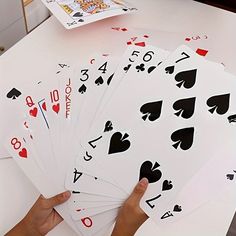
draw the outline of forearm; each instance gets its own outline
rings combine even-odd
[[[16,225],[7,233],[6,232],[5,236],[42,236],[33,230],[29,228],[31,228],[24,219],[22,220]]]
[[[16,225],[7,233],[6,232],[5,236],[29,236],[26,231],[23,220],[21,221]]]
[[[139,227],[140,227],[145,220],[140,221],[136,222],[124,222],[122,218],[120,218],[116,223],[112,232],[111,236],[134,236]]]

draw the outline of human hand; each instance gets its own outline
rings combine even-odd
[[[117,220],[114,228],[112,234],[112,236],[133,236],[138,229],[148,218],[148,217],[140,207],[139,203],[147,188],[148,184],[148,180],[144,177],[136,186],[128,199],[125,201],[118,214]]]
[[[40,236],[45,235],[63,220],[63,219],[54,209],[54,207],[61,204],[65,202],[69,199],[71,195],[69,191],[65,192],[57,195],[51,198],[47,199],[46,199],[41,195],[32,207],[27,214],[13,229],[8,232],[5,236]]]

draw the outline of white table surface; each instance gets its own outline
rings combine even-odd
[[[145,28],[177,32],[205,32],[209,33],[216,38],[216,42],[219,46],[219,50],[223,51],[228,58],[232,60],[231,68],[236,68],[236,62],[235,58],[236,48],[236,14],[235,14],[188,0],[129,0],[133,3],[141,10],[136,14],[123,16],[110,19],[80,28],[69,31],[63,28],[53,16],[21,41],[6,53],[0,57],[0,64],[7,72],[4,78],[0,78],[0,80],[19,80],[28,73],[29,81],[35,75],[31,73],[43,68],[48,59],[59,58],[69,58],[73,61],[82,59],[84,55],[89,55],[102,44],[103,38],[98,29],[104,24],[123,25],[128,27]],[[208,203],[184,219],[171,225],[165,230],[159,229],[150,219],[145,223],[136,234],[139,236],[185,236],[189,235],[194,236],[204,235],[211,236],[225,236],[235,211],[236,203],[236,189],[228,189],[217,196]],[[11,159],[0,160],[0,235],[2,235],[16,223],[26,213],[37,197],[39,193]],[[75,235],[64,222],[49,233],[49,235],[62,236]],[[33,63],[34,59],[38,63]]]

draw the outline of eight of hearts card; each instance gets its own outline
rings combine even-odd
[[[236,135],[235,129],[236,115],[236,80],[234,76],[225,72],[221,64],[209,61],[184,45],[171,52],[153,46],[131,44],[120,59],[112,55],[103,54],[93,55],[89,60],[72,65],[58,63],[54,73],[50,74],[51,79],[29,85],[20,90],[16,86],[5,93],[7,101],[15,101],[13,108],[18,110],[18,118],[11,118],[13,127],[6,137],[5,147],[22,170],[43,195],[48,197],[65,190],[70,190],[72,195],[68,202],[58,207],[58,211],[73,229],[81,235],[104,235],[114,223],[119,209],[128,197],[136,183],[144,177],[148,179],[150,185],[141,201],[142,208],[161,228],[189,214],[200,207],[224,189],[232,186],[236,169],[236,162],[234,158]],[[67,15],[71,17],[90,17],[90,15],[79,16],[76,3],[82,5],[83,1],[77,1],[73,6],[76,10]],[[50,1],[51,6],[58,6],[66,11],[65,4],[69,5],[69,1]],[[196,187],[199,194],[194,197],[190,197]],[[101,13],[94,10],[94,15]]]

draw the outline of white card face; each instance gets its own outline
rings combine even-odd
[[[235,162],[234,152],[231,153],[227,152],[227,156],[225,155],[225,151],[222,150],[222,152],[218,153],[218,157],[214,157],[204,166],[197,172],[195,176],[188,181],[188,182],[176,197],[176,198],[169,203],[169,208],[162,212],[157,215],[158,218],[162,227],[168,227],[169,224],[178,221],[187,216],[197,209],[211,200],[228,188],[234,188],[235,186],[236,160]],[[228,150],[233,150],[232,146],[234,143],[228,142]],[[231,130],[233,131],[235,127]]]
[[[34,87],[37,92],[37,87],[40,83],[44,81],[50,76],[50,77],[55,74],[62,69],[60,66],[56,66],[54,61],[49,60],[43,67],[43,69],[38,70],[38,68],[34,69],[38,72],[32,75],[25,74],[27,75],[19,80],[15,80],[13,75],[11,80],[1,80],[0,93],[3,95],[0,100],[0,105],[2,109],[8,111],[5,113],[3,113],[2,121],[0,125],[0,129],[2,134],[8,133],[11,129],[11,126],[7,125],[10,123],[21,122],[24,117],[22,111],[18,108],[23,101],[22,101],[25,95],[25,91],[30,87]],[[2,78],[6,77],[9,73],[9,66],[8,68],[7,63],[3,60],[0,66],[0,77]],[[5,139],[4,135],[0,135],[0,142],[3,146],[0,146],[0,157],[5,157],[10,155],[6,151],[3,147],[4,139]]]
[[[106,145],[94,149],[95,156],[102,157],[103,169],[107,171],[121,186],[125,186],[127,192],[130,192],[132,187],[139,179],[143,170],[150,169],[149,172],[154,168],[159,178],[164,177],[159,184],[151,184],[144,198],[142,205],[143,209],[150,215],[154,217],[156,211],[162,209],[181,189],[188,179],[192,177],[197,170],[216,152],[214,146],[220,147],[221,141],[219,135],[215,127],[218,123],[219,130],[223,129],[221,135],[228,137],[229,133],[222,122],[223,118],[219,114],[228,111],[224,106],[220,105],[221,99],[221,94],[226,101],[231,90],[232,84],[228,87],[223,89],[221,78],[224,74],[221,67],[217,68],[214,64],[208,63],[198,57],[189,49],[182,47],[166,60],[152,76],[144,78],[150,82],[139,84],[140,90],[134,90],[131,98],[122,101],[122,98],[128,98],[129,89],[127,92],[119,86],[122,92],[122,96],[117,96],[118,100],[115,104],[115,96],[113,96],[110,107],[109,115],[115,113],[117,109],[121,114],[129,114],[129,121],[133,126],[128,125],[123,117],[121,125],[113,131],[111,135],[106,138],[101,139]],[[180,108],[176,105],[177,101],[186,99],[195,101],[194,96],[196,97],[195,112],[179,112]],[[136,170],[136,174],[131,174],[137,178],[132,181],[130,177],[127,184],[127,179],[122,177],[129,175],[132,170],[128,170],[127,174],[123,174],[126,170],[122,170],[122,176],[119,169],[125,164]],[[181,175],[178,170],[177,165],[180,167],[187,165],[188,167]],[[158,110],[152,115],[150,108],[153,102]],[[118,104],[125,104],[129,108],[128,112]],[[126,83],[127,89],[132,86],[127,79]],[[175,165],[171,165],[172,160],[179,160]],[[203,79],[207,76],[211,76],[212,79]],[[131,110],[135,104],[136,107],[134,111]],[[209,150],[203,154],[202,150]],[[133,100],[136,103],[128,103]],[[157,155],[161,152],[161,158]],[[122,157],[128,158],[122,161]],[[183,63],[179,62],[190,59]],[[167,90],[170,94],[165,95]],[[231,134],[233,141],[235,137]],[[212,113],[217,115],[212,117]],[[135,117],[136,121],[130,117]],[[173,114],[174,110],[178,112]],[[235,109],[235,105],[231,104]],[[227,120],[227,116],[223,119]],[[204,132],[208,129],[208,133]]]
[[[218,63],[222,63],[225,67],[227,71],[235,74],[236,70],[233,62],[231,59],[233,56],[234,50],[219,46],[220,39],[218,35],[214,35],[214,33],[210,32],[192,32],[182,33],[178,32],[178,33],[162,31],[155,30],[149,29],[136,29],[121,27],[112,27],[110,32],[117,31],[117,34],[128,33],[132,32],[133,37],[131,36],[127,42],[130,45],[135,45],[135,43],[141,43],[145,42],[147,45],[151,45],[155,46],[171,51],[175,50],[178,46],[184,44],[189,47],[200,55],[208,59]]]
[[[58,163],[55,162],[54,154],[55,155],[53,147],[56,149],[57,143],[52,141],[57,138],[58,133],[57,130],[52,128],[56,126],[51,125],[55,123],[51,116],[50,110],[50,106],[47,107],[47,101],[45,98],[47,94],[44,89],[48,88],[55,83],[52,79],[50,84],[42,82],[34,89],[34,87],[30,87],[25,90],[25,96],[24,94],[20,106],[23,113],[27,120],[26,126],[29,126],[29,130],[33,137],[34,146],[38,154],[43,150],[45,151],[41,153],[39,162],[43,165],[45,173]],[[33,92],[31,91],[36,90]]]
[[[96,177],[90,176],[85,174],[78,171],[76,167],[71,169],[71,171],[68,171],[68,174],[65,181],[65,187],[70,190],[93,194],[95,194],[105,196],[116,198],[123,200],[127,197],[127,194],[123,191],[117,187]]]
[[[53,182],[48,175],[43,172],[40,168],[35,161],[35,153],[30,147],[27,143],[28,138],[27,140],[26,136],[28,136],[28,131],[23,129],[15,128],[13,133],[8,133],[5,144],[6,149],[8,150],[10,154],[25,174],[39,191],[42,194],[46,197],[51,197],[65,190],[62,189]],[[78,230],[75,225],[75,224],[71,219],[68,211],[66,206],[62,204],[62,205],[56,207],[57,210],[74,230]]]
[[[122,80],[126,75],[128,73],[129,73],[130,68],[135,61],[139,57],[140,53],[140,52],[145,51],[145,47],[135,46],[128,46],[126,50],[120,61],[119,65],[118,65],[108,89],[106,91],[105,95],[103,96],[98,109],[96,116],[94,120],[98,120],[97,119],[101,114],[105,106],[109,101],[115,90],[119,85]]]
[[[72,191],[72,195],[70,199],[73,201],[86,202],[94,202],[102,204],[104,202],[108,202],[119,203],[123,201],[123,200],[116,199],[111,197],[98,195],[90,194],[74,191]]]
[[[105,205],[101,206],[97,206],[94,204],[90,204],[75,202],[76,203],[69,204],[69,207],[71,215],[73,220],[79,220],[86,217],[90,217],[95,216],[99,214],[104,213],[110,210],[118,208],[121,206],[121,203],[115,204]],[[88,206],[91,205],[91,207]],[[87,205],[88,207],[85,206]]]
[[[118,209],[112,209],[112,210],[90,217],[86,217],[77,221],[76,222],[76,226],[80,232],[84,235],[91,235],[89,236],[96,235],[100,235],[99,232],[99,230],[102,234],[105,227],[109,228],[111,223],[114,223],[115,219],[116,218],[118,213]]]
[[[131,6],[119,1],[106,0],[94,1],[79,0],[75,1],[67,0],[41,0],[48,8],[57,18],[61,22],[65,28],[70,29],[74,28],[90,23],[110,17],[118,15],[126,14],[138,10]]]
[[[95,61],[93,65],[92,70],[90,70],[90,77],[88,80],[88,89],[86,98],[83,104],[78,123],[77,128],[78,126],[78,130],[76,133],[79,140],[87,133],[96,114],[100,103],[104,95],[113,79],[114,73],[118,63],[118,59],[110,56],[99,56]]]
[[[108,112],[100,117],[96,122],[96,126],[92,126],[91,130],[93,130],[93,135],[89,134],[89,137],[85,139],[82,143],[83,146],[87,148],[86,150],[88,154],[93,156],[93,149],[96,149],[99,144],[100,140],[107,136],[112,129],[118,129],[119,127],[128,127],[132,124],[133,120],[127,119],[125,115],[121,114],[119,110],[115,106],[112,112]],[[142,50],[138,59],[130,69],[127,76],[129,76],[134,70],[134,76],[132,73],[132,81],[138,80],[137,81],[139,84],[139,80],[153,72],[156,68],[168,54],[166,51],[152,47],[145,47],[145,50]],[[96,156],[95,156],[89,161],[84,164],[82,159],[80,163],[85,169],[88,163],[88,169],[93,165],[91,161],[93,161]],[[118,107],[122,104],[126,104],[126,96],[120,96],[122,100],[117,101]],[[101,173],[97,168],[92,168],[92,172],[95,173],[102,178]],[[115,91],[112,97],[111,102],[118,92],[123,90],[119,88],[122,86],[118,86],[119,89]],[[112,120],[116,120],[118,119],[120,120],[116,122],[119,126],[114,127]],[[127,82],[125,76],[122,81],[125,85],[128,81]],[[132,83],[127,87],[129,90],[132,89]],[[131,96],[134,100],[136,97]],[[102,125],[99,127],[98,122]],[[126,124],[125,126],[122,123],[122,122]],[[145,66],[147,67],[145,71]]]
[[[2,113],[2,121],[0,125],[0,129],[2,134],[0,137],[0,143],[2,144],[0,148],[0,157],[6,157],[10,156],[6,149],[3,146],[4,141],[6,132],[7,133],[9,133],[13,126],[8,124],[14,124],[14,123],[22,121],[24,119],[24,115],[18,108],[20,103],[23,98],[23,93],[24,88],[16,84],[11,83],[9,84],[2,84],[0,87],[0,92],[2,96],[0,100],[0,105],[3,110],[4,111],[8,111]],[[4,73],[0,76],[3,78]],[[1,74],[1,69],[0,72]]]
[[[6,139],[5,145],[7,149],[13,158],[19,166],[27,176],[30,179],[40,192],[46,196],[50,195],[53,191],[54,193],[56,188],[57,191],[57,187],[55,185],[54,191],[50,190],[52,182],[49,181],[51,181],[40,168],[35,160],[35,156],[36,154],[27,143],[29,134],[28,131],[20,127],[14,129],[14,132],[8,134],[7,138]]]

